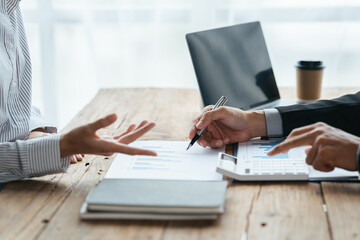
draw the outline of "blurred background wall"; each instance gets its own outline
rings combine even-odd
[[[41,109],[48,119],[61,128],[93,97],[100,88],[121,87],[150,87],[197,88],[196,80],[185,40],[186,33],[256,20],[261,21],[277,82],[279,86],[295,86],[295,73],[294,66],[299,59],[321,59],[326,66],[324,78],[324,86],[333,87],[360,86],[360,0],[304,0],[300,1],[276,0],[145,0],[22,0],[20,4],[23,14],[33,65],[33,103]]]

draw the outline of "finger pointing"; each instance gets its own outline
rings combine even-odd
[[[268,153],[269,156],[272,156],[281,153],[285,153],[289,151],[292,148],[308,145],[312,145],[314,142],[317,136],[316,132],[313,131],[309,133],[305,133],[301,135],[286,139],[285,141],[281,143],[276,146],[270,151]]]

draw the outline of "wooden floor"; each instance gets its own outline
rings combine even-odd
[[[186,240],[199,239],[335,239],[360,239],[360,183],[283,183],[229,184],[226,200],[226,211],[217,221],[176,222],[172,221],[80,221],[79,210],[86,196],[104,176],[114,157],[98,157],[89,155],[83,162],[71,165],[67,173],[47,176],[29,180],[10,183],[0,192],[0,239],[142,239],[182,239]],[[141,139],[162,140],[186,140],[191,120],[201,111],[201,103],[198,91],[194,90],[164,89],[103,89],[71,122],[63,131],[67,131],[75,127],[114,112],[119,116],[117,123],[99,133],[111,135],[123,132],[130,123],[138,123],[144,119],[155,121],[157,126]],[[347,89],[325,89],[322,98],[336,97],[346,93],[354,93],[360,89],[351,88]],[[286,98],[295,98],[295,91],[291,88],[282,88],[281,95]]]

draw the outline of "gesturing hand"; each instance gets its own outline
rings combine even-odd
[[[205,147],[209,146],[218,148],[226,144],[245,141],[253,137],[262,136],[266,136],[266,126],[264,113],[262,111],[256,112],[246,112],[239,109],[228,107],[222,107],[212,110],[212,106],[207,106],[199,116],[193,121],[189,135],[190,140],[194,137],[197,131],[207,127],[206,131],[201,136],[198,141],[201,146]]]
[[[312,146],[306,150],[307,156],[306,160],[307,164],[311,165],[316,169],[322,171],[332,171],[336,166],[348,170],[356,170],[356,153],[360,143],[360,138],[335,128],[323,123],[318,123],[296,129],[294,129],[284,142],[281,143],[268,152],[268,155],[272,156],[281,153],[286,153],[292,148],[307,145]]]
[[[29,139],[33,139],[42,137],[46,137],[51,135],[51,133],[44,132],[46,131],[44,130],[39,128],[30,132],[28,140]],[[76,155],[71,155],[70,158],[71,163],[76,163],[83,160],[84,155],[78,154],[74,154]]]
[[[112,137],[101,137],[96,134],[97,130],[108,126],[115,122],[117,118],[116,114],[111,114],[92,123],[81,126],[61,136],[60,141],[61,158],[75,154],[87,154],[110,155],[115,152],[123,153],[131,155],[149,155],[156,156],[156,152],[152,151],[133,147],[127,145],[143,135],[155,126],[155,123],[149,123],[146,121],[141,122],[137,128],[135,124],[130,125],[127,131],[118,136]]]

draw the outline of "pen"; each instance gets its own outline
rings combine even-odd
[[[196,134],[191,141],[188,146],[186,150],[186,151],[193,146],[193,145],[200,137],[206,129],[206,127],[201,130],[198,130]],[[213,110],[214,110],[224,105],[228,100],[228,98],[224,96],[220,97],[220,98],[212,109]]]

